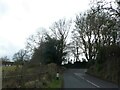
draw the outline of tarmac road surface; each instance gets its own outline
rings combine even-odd
[[[64,88],[118,88],[118,85],[112,83],[107,81],[102,80],[98,78],[91,76],[87,74],[84,73],[88,70],[86,69],[67,69],[69,70],[65,71],[64,76]]]

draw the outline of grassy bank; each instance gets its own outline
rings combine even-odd
[[[112,82],[116,84],[120,84],[120,72],[119,74],[120,70],[118,63],[119,64],[117,61],[120,59],[115,59],[117,60],[113,59],[112,61],[112,57],[110,61],[110,59],[108,60],[103,64],[96,64],[92,66],[88,69],[87,74],[90,74],[91,75],[102,79],[105,80]]]
[[[51,80],[53,81],[49,83],[48,88],[62,88],[63,78],[61,77],[58,81],[57,79]]]
[[[93,75],[102,79],[113,82],[113,83],[120,84],[120,46],[118,45],[110,45],[108,46],[101,46],[98,52],[98,54],[95,61],[94,62],[90,67],[88,70],[88,73],[91,75]]]
[[[3,82],[3,86],[1,87],[6,88],[20,88],[18,87],[27,88],[49,88],[47,87],[52,88],[61,88],[62,84],[62,72],[61,68],[56,65],[57,64],[51,63],[53,64],[44,65],[40,65],[42,66],[38,65],[30,66],[26,67],[26,66],[21,67],[11,66],[3,67],[3,72],[4,70],[3,77],[4,75]],[[57,81],[55,77],[56,77],[57,68],[59,68],[60,72],[60,79],[58,80]]]

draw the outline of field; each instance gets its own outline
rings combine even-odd
[[[17,66],[13,65],[14,66],[2,66],[2,70],[6,72],[14,72],[16,70]],[[20,65],[19,67],[21,67]]]
[[[55,76],[56,77],[57,68],[56,70],[57,66],[54,64],[48,64],[50,65],[32,66],[18,66],[20,67],[14,66],[3,66],[2,69],[3,73],[2,71],[3,79],[3,86],[1,87],[6,88],[21,88],[19,87],[26,88],[35,88],[33,87],[40,88],[61,88],[62,84],[62,74],[61,72],[61,76],[59,80],[56,80]]]

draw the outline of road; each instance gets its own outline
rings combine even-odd
[[[89,75],[84,73],[86,72],[86,69],[70,69],[66,71],[65,70],[64,77],[64,88],[118,88],[118,86],[112,83],[105,81]]]

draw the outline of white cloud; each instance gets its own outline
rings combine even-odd
[[[0,56],[2,56],[4,52],[4,54],[8,55],[8,49],[10,54],[14,54],[16,50],[17,50],[24,47],[26,39],[29,35],[34,33],[35,32],[37,28],[42,27],[48,28],[53,22],[59,19],[64,17],[69,19],[73,17],[81,11],[83,11],[87,9],[88,7],[89,0],[0,0],[0,5],[2,5],[2,10],[0,7],[0,41]],[[16,48],[15,49],[15,50],[12,49]],[[4,49],[3,47],[4,45]],[[11,47],[13,48],[10,48]]]

